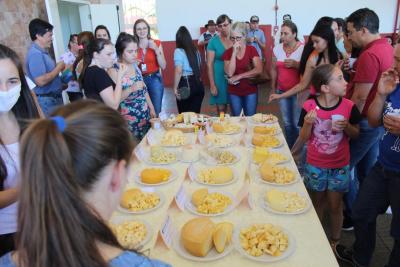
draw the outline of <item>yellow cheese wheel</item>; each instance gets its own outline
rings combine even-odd
[[[140,176],[141,180],[143,183],[152,184],[156,184],[164,182],[168,180],[171,175],[171,171],[167,169],[159,168],[147,168],[142,171]]]
[[[181,233],[181,240],[182,244],[187,251],[191,254],[198,257],[202,257],[206,256],[213,246],[213,233],[215,225],[209,218],[200,217],[191,220],[186,223],[183,227]]]
[[[269,152],[267,148],[263,147],[255,147],[255,149],[253,151],[253,158],[254,162],[258,163],[262,163],[263,162],[268,158],[269,154]]]
[[[130,208],[130,204],[132,201],[132,199],[136,198],[136,196],[141,194],[142,192],[140,189],[136,188],[132,189],[130,189],[124,192],[121,198],[120,205],[124,208],[128,209]]]
[[[224,132],[224,128],[222,124],[220,123],[215,123],[214,122],[213,127],[214,132],[218,133],[222,133]]]

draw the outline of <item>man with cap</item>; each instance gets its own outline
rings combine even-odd
[[[258,28],[259,24],[259,17],[255,15],[252,15],[250,19],[250,29],[247,34],[247,43],[255,47],[261,59],[263,59],[263,54],[262,52],[265,47],[266,41],[265,36],[263,31]]]
[[[198,40],[198,45],[201,46],[205,45],[205,50],[207,47],[207,45],[209,41],[213,36],[217,34],[216,29],[216,25],[214,21],[213,20],[209,20],[205,27],[207,30],[207,31],[201,34]]]

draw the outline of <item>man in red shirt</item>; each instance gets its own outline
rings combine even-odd
[[[349,193],[346,196],[346,213],[350,215],[349,212],[358,193],[357,182],[362,183],[365,178],[377,160],[379,146],[378,142],[382,135],[382,128],[373,128],[368,125],[367,115],[369,107],[376,94],[377,88],[381,74],[393,65],[393,49],[388,43],[386,39],[381,37],[379,33],[379,19],[375,12],[367,8],[363,8],[352,13],[347,19],[347,26],[348,38],[354,47],[363,49],[354,66],[355,74],[348,87],[348,91],[346,97],[352,100],[361,112],[363,118],[360,123],[360,133],[358,139],[351,140],[350,147],[350,168],[354,168],[354,172],[355,176],[351,184]],[[343,227],[346,227],[347,223],[345,220]]]

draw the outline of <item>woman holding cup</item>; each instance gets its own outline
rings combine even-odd
[[[298,39],[297,34],[297,26],[291,21],[284,21],[281,28],[281,37],[282,43],[274,47],[273,51],[271,73],[271,91],[281,94],[290,89],[300,82],[300,76],[298,72],[299,65],[304,46]],[[279,99],[279,103],[285,129],[286,138],[289,148],[292,147],[299,134],[299,130],[297,125],[300,112],[300,108],[297,103],[296,95],[293,95],[286,98]]]

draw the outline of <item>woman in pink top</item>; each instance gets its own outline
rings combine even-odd
[[[281,27],[281,37],[282,43],[274,47],[273,52],[271,72],[271,92],[276,92],[277,94],[281,94],[290,89],[300,82],[300,76],[298,72],[299,65],[304,46],[297,38],[297,26],[291,21],[285,21]],[[279,102],[285,129],[286,139],[290,149],[292,147],[299,134],[299,129],[297,125],[300,113],[300,108],[297,104],[296,97],[297,96],[293,95],[286,98],[281,98]]]
[[[316,93],[314,88],[310,86],[312,70],[316,67],[323,64],[335,64],[343,58],[336,46],[334,31],[332,29],[333,18],[330,18],[330,24],[324,20],[323,23],[319,21],[310,35],[311,42],[305,46],[300,63],[299,72],[301,76],[300,82],[282,94],[271,94],[269,101],[288,97],[302,92],[305,91],[304,95],[299,95],[299,105],[304,103],[305,99],[310,95],[315,95]],[[310,88],[308,92],[304,90]]]

